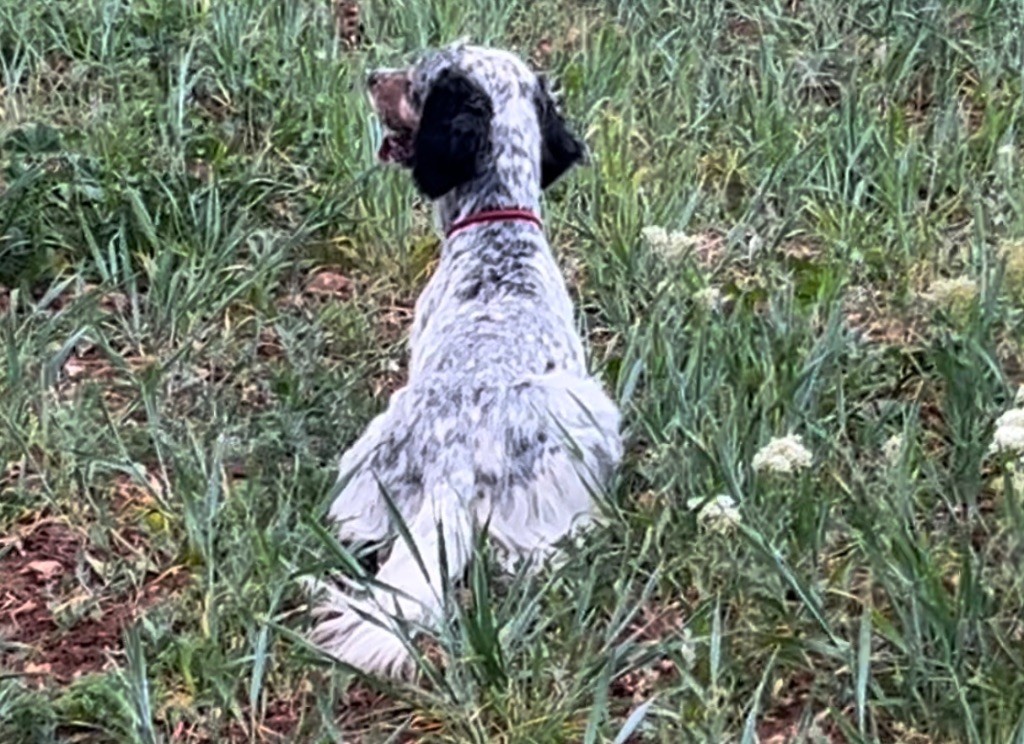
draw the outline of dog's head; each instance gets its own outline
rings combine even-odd
[[[367,83],[373,104],[386,130],[378,156],[382,160],[410,167],[417,187],[432,200],[484,174],[499,136],[508,145],[525,136],[539,138],[539,163],[535,164],[541,189],[547,187],[584,156],[584,144],[569,131],[543,77],[534,74],[521,60],[508,52],[459,44],[429,54],[410,69],[372,71]],[[531,133],[509,131],[518,127]]]

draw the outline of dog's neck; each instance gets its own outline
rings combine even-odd
[[[540,177],[540,138],[532,107],[524,111],[517,111],[515,103],[510,102],[500,116],[496,116],[492,124],[491,150],[482,173],[470,181],[455,188],[435,202],[438,226],[442,234],[447,234],[453,225],[483,211],[504,210],[526,210],[539,215],[541,198]],[[532,105],[523,100],[523,106]],[[524,127],[523,121],[531,123]]]
[[[504,167],[501,160],[497,160],[487,172],[462,187],[458,187],[442,197],[435,203],[438,226],[442,234],[448,234],[453,225],[464,221],[481,212],[507,210],[521,210],[540,215],[540,197],[539,176],[531,176],[529,167],[523,164]]]
[[[490,209],[476,212],[451,224],[446,234],[449,239],[458,232],[479,225],[497,222],[519,222],[532,224],[543,231],[543,223],[538,214],[534,211],[518,208],[514,209]]]

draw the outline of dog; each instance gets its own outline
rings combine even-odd
[[[408,169],[419,192],[432,202],[443,239],[439,264],[417,302],[410,337],[409,380],[341,458],[336,494],[328,514],[344,544],[392,544],[368,591],[321,585],[326,594],[316,606],[312,641],[331,656],[368,674],[406,677],[414,666],[408,628],[437,628],[444,618],[444,588],[460,578],[471,559],[475,537],[484,531],[510,563],[540,564],[557,550],[559,542],[593,520],[596,496],[608,488],[622,457],[619,409],[588,371],[570,297],[539,218],[541,193],[584,157],[584,144],[570,132],[544,80],[512,53],[461,42],[429,53],[409,69],[372,71],[367,80],[371,102],[385,130],[378,159]]]

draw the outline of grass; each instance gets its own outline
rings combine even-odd
[[[1024,382],[1021,299],[1024,295],[1023,6],[1011,0],[956,3],[708,0],[362,2],[363,44],[341,44],[326,0],[91,0],[52,4],[0,0],[0,472],[0,738],[5,742],[405,741],[464,742],[1024,742],[1024,480],[1013,457],[988,454],[995,421]],[[603,525],[571,549],[571,561],[536,578],[497,578],[485,550],[460,591],[460,621],[436,640],[448,663],[420,687],[376,687],[326,663],[300,640],[307,616],[297,578],[338,560],[321,528],[337,457],[401,380],[409,310],[437,252],[428,213],[403,175],[374,166],[373,126],[361,85],[365,69],[462,36],[517,49],[552,70],[594,158],[547,195],[548,230],[576,291],[596,370],[624,407],[629,450]],[[752,470],[753,457],[771,438],[800,433],[815,465],[787,476]],[[697,515],[719,493],[738,503],[740,523],[717,530]]]

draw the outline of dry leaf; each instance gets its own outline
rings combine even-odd
[[[22,569],[22,573],[33,572],[42,580],[48,580],[57,574],[63,571],[63,567],[60,562],[53,560],[37,560],[29,563]]]
[[[352,293],[352,281],[339,272],[325,269],[314,275],[307,283],[305,287],[305,293],[312,295],[322,297],[349,298]]]

